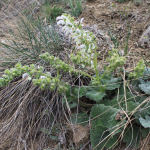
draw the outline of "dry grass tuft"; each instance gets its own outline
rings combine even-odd
[[[63,118],[64,116],[64,109],[61,102],[61,98],[60,95],[56,94],[55,92],[51,92],[48,90],[42,91],[38,88],[34,86],[31,82],[26,79],[18,79],[18,80],[14,82],[0,91],[0,128],[1,126],[0,133],[0,140],[1,138],[0,146],[1,144],[0,149],[5,149],[7,145],[11,146],[8,148],[13,149],[20,150],[24,148],[27,149],[42,149],[42,148],[47,146],[50,139],[49,136],[42,132],[41,131],[42,128],[50,129],[49,130],[50,133],[53,127],[56,123],[64,124]],[[37,147],[33,147],[33,146],[33,145]]]

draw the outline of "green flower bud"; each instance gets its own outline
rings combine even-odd
[[[53,83],[51,83],[50,88],[51,91],[54,91],[55,89],[55,84]]]
[[[30,65],[31,69],[35,69],[35,64],[32,64]]]
[[[21,68],[21,63],[17,63],[15,66],[15,68],[19,68],[17,69]]]
[[[11,74],[10,70],[6,69],[5,72],[5,74],[9,75],[10,74]]]
[[[47,85],[48,84],[52,83],[51,82],[51,79],[50,78],[46,78]]]
[[[45,89],[46,85],[44,83],[40,86],[41,90]]]

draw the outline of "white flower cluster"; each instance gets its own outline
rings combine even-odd
[[[91,66],[93,69],[93,59],[95,55],[94,56],[95,52],[96,51],[92,52],[94,51],[92,50],[96,50],[97,46],[96,45],[97,40],[96,39],[94,34],[93,36],[93,33],[88,31],[82,30],[83,25],[82,24],[84,18],[81,19],[79,25],[76,25],[74,22],[74,18],[67,14],[63,14],[63,15],[57,17],[56,20],[58,26],[62,26],[62,30],[63,30],[65,34],[74,40],[76,44],[76,49],[81,52],[81,56],[84,57],[86,56],[87,57],[91,60]]]

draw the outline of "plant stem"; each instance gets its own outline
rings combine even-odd
[[[107,70],[105,70],[105,71],[101,77],[102,79],[106,73]]]
[[[96,79],[88,74],[84,74],[87,76],[91,78],[92,79]]]
[[[96,80],[99,82],[97,83],[101,85],[102,84],[101,80],[99,76],[97,65],[97,53],[95,48],[95,53],[94,62],[94,66],[96,74]],[[103,92],[103,90],[100,86],[99,89],[100,87],[100,92],[104,93]],[[106,72],[106,70],[102,76],[102,78],[105,74]]]
[[[96,48],[95,50],[94,63],[94,67],[96,74],[96,78],[98,82],[100,82],[99,75],[97,67],[97,57]]]
[[[59,69],[57,67],[57,77],[59,77]]]

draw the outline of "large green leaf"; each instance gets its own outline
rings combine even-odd
[[[142,137],[146,138],[146,137],[150,131],[150,128],[143,128],[142,130],[141,128],[142,136]]]
[[[67,86],[68,90],[66,92],[66,96],[67,98],[70,97],[71,91],[71,86],[69,85]]]
[[[122,82],[119,88],[119,92],[118,94],[118,89],[114,90],[117,92],[115,93],[120,95],[118,96],[124,96],[125,95],[124,90],[124,84]],[[126,93],[130,93],[130,91],[126,86]]]
[[[76,98],[84,96],[86,92],[87,91],[85,87],[74,87],[72,91],[73,94]]]
[[[137,103],[141,104],[148,96],[144,95],[140,96],[136,96],[135,99]],[[144,106],[144,105],[143,104],[143,106]]]
[[[102,104],[97,104],[93,106],[91,110],[91,116],[92,120],[91,123],[92,127],[91,134],[91,139],[92,147],[94,147],[108,135],[111,134],[114,136],[109,139],[110,138],[108,138],[98,146],[97,150],[99,150],[105,145],[106,148],[108,148],[112,146],[116,142],[117,145],[117,141],[116,134],[122,131],[121,125],[124,124],[125,120],[121,123],[115,119],[117,114],[119,111],[119,109],[114,108],[110,106],[106,106]]]
[[[145,77],[143,77],[143,79],[147,79],[150,78],[150,68],[146,67],[145,66],[145,70],[143,74]]]
[[[141,124],[144,128],[150,128],[150,118],[147,114],[147,116],[145,116],[145,119],[141,118],[143,117],[139,118],[139,120]]]
[[[126,142],[126,147],[130,147],[129,146],[133,148],[135,148],[139,145],[140,139],[140,135],[141,137],[140,132],[140,128],[135,125],[131,126],[134,128],[128,127],[126,128],[124,134],[123,138],[123,142]]]
[[[139,118],[146,118],[144,117],[150,114],[150,102],[149,101],[146,103],[142,103],[144,104],[140,106],[142,107],[139,107],[137,111],[133,114],[137,120],[135,121],[140,124],[142,123],[139,122]],[[136,98],[137,105],[139,106],[147,97],[148,96],[140,96]]]
[[[68,87],[68,91],[66,92],[66,99],[65,98],[62,99],[63,104],[66,105],[67,105],[66,102],[66,101],[67,98],[67,102],[69,106],[71,108],[75,108],[77,105],[77,103],[75,99],[76,99],[74,95],[72,95],[71,88],[72,87],[68,85],[67,89]]]
[[[96,103],[99,104],[104,104],[106,106],[111,106],[111,104],[112,104],[110,99],[104,99]]]
[[[110,148],[115,144],[117,144],[117,140],[116,136],[114,136],[110,138],[111,137],[106,138],[110,133],[109,132],[108,130],[107,132],[107,128],[99,126],[95,126],[95,128],[92,128],[90,131],[90,138],[92,146],[92,148],[96,147],[95,150],[102,150],[102,147],[104,150],[104,147],[109,148]],[[102,142],[101,142],[105,137],[106,139]]]
[[[103,98],[106,94],[102,92],[100,92],[100,89],[95,89],[88,91],[86,94],[85,93],[86,97],[90,99],[98,102],[99,101],[103,99]]]
[[[115,108],[119,109],[119,105],[117,96],[115,97],[111,100],[111,106],[113,106]]]
[[[138,105],[135,103],[131,101],[128,102],[127,100],[127,111],[129,111],[129,112],[134,110]],[[126,110],[126,106],[125,103],[123,108],[125,109],[123,110]]]
[[[147,82],[143,82],[142,84],[139,84],[139,88],[144,92],[149,95],[150,95],[150,81],[145,81]]]
[[[85,125],[88,124],[88,120],[89,120],[89,118],[86,112],[82,112],[82,113],[74,114],[71,116],[71,121],[73,124],[76,124],[79,123],[83,125]],[[85,122],[85,123],[82,123],[82,122]],[[85,121],[86,121],[86,122]]]
[[[116,108],[120,109],[120,106],[124,108],[125,110],[126,108],[126,106],[125,95],[118,95],[120,96],[115,96],[111,101],[112,104],[110,105]],[[126,92],[126,97],[127,103],[134,102],[132,104],[135,105],[133,104],[135,101],[134,97],[136,97],[129,92]],[[131,110],[132,108],[130,106],[129,106],[130,108]],[[128,106],[129,105],[130,105],[129,103]]]
[[[77,103],[74,98],[70,96],[71,97],[67,98],[67,102],[70,108],[75,108],[77,105]],[[68,105],[66,103],[66,99],[64,98],[62,99],[63,105]]]
[[[116,121],[115,119],[116,115],[119,111],[119,109],[113,108],[110,106],[106,106],[102,104],[97,104],[93,106],[91,110],[91,114],[90,114],[92,118],[93,118],[97,117],[97,118],[93,120],[92,121],[92,126],[98,126],[107,127],[109,129],[117,125],[118,125],[119,121]],[[100,116],[98,117],[96,116]]]
[[[134,114],[136,120],[136,124],[137,123],[141,125],[139,118],[145,118],[146,115],[148,115],[147,111],[142,108],[138,108],[140,109],[136,112]]]
[[[121,78],[114,78],[112,75],[108,76],[106,75],[101,79],[104,85],[106,85],[105,89],[106,87],[106,90],[113,90],[120,87],[121,83],[119,82],[121,82]],[[108,85],[107,86],[107,84],[108,84]]]
[[[140,90],[139,86],[141,78],[140,79],[132,80],[131,82],[132,90],[139,92],[140,92]]]

